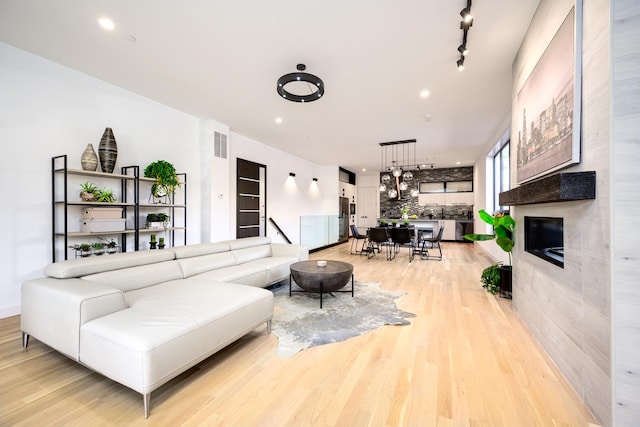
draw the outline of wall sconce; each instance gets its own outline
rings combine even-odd
[[[289,174],[290,177],[294,177],[297,175],[295,173],[291,172]]]
[[[314,182],[318,182],[318,178],[314,178],[316,177],[312,178],[313,183]]]

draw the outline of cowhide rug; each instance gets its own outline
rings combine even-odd
[[[323,308],[320,309],[319,294],[309,293],[294,293],[289,298],[289,284],[284,284],[273,289],[275,300],[275,313],[272,323],[272,331],[279,339],[277,355],[284,358],[292,356],[305,348],[347,340],[352,337],[367,333],[383,325],[407,325],[411,323],[405,318],[415,317],[415,314],[400,310],[396,307],[395,300],[407,292],[395,292],[381,289],[379,283],[365,283],[355,282],[355,297],[348,293],[323,294]],[[351,289],[349,283],[341,290]],[[294,284],[294,290],[301,290]]]

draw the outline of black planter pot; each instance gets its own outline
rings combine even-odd
[[[511,299],[512,295],[512,266],[501,265],[499,268],[500,272],[500,297]]]

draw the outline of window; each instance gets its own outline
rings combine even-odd
[[[505,144],[500,147],[493,157],[493,200],[492,207],[494,212],[506,209],[508,207],[499,206],[499,194],[510,189],[510,142],[508,139]]]

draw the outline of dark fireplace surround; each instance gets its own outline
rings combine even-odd
[[[560,173],[525,183],[511,190],[499,194],[499,202],[501,206],[507,206],[596,199],[596,175],[595,171],[584,172]],[[524,216],[524,250],[558,266],[564,268],[563,218],[539,217]]]
[[[524,250],[538,257],[564,269],[564,253],[563,218],[539,217],[524,216]]]

